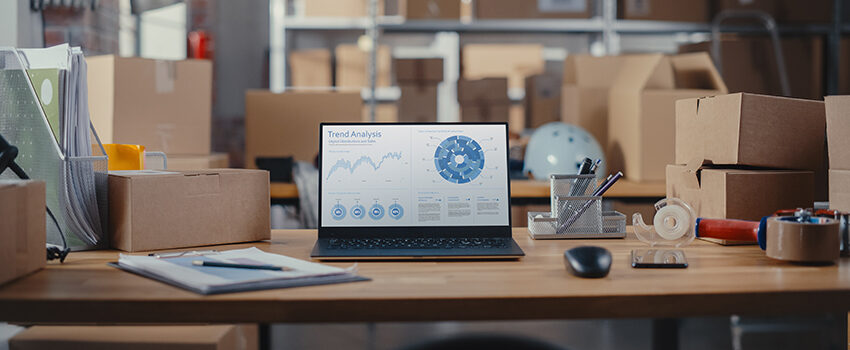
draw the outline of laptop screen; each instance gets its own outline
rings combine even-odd
[[[510,212],[507,154],[507,124],[463,124],[435,123],[431,124],[323,124],[321,128],[320,187],[320,227],[391,227],[508,226]]]

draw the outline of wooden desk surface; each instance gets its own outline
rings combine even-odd
[[[628,263],[630,249],[646,247],[635,239],[587,241],[583,240],[536,241],[529,238],[523,227],[513,234],[528,256],[519,261],[437,262],[360,262],[361,275],[373,278],[371,282],[364,282],[208,296],[198,295],[106,266],[105,262],[117,260],[117,251],[73,252],[64,265],[52,264],[46,269],[0,287],[0,322],[124,322],[128,323],[235,322],[331,322],[550,319],[641,317],[674,317],[704,315],[846,312],[850,307],[850,259],[842,259],[838,265],[821,267],[793,265],[770,260],[755,246],[722,247],[698,240],[685,249],[691,266],[686,269],[632,269]],[[565,272],[562,255],[565,249],[586,244],[602,245],[613,251],[614,261],[611,273],[605,279],[580,279]],[[264,250],[306,259],[317,235],[313,230],[274,231],[271,242],[253,243]],[[222,249],[248,247],[252,243],[218,247]]]
[[[628,198],[662,198],[666,196],[666,188],[664,182],[648,182],[640,183],[627,180],[620,180],[605,195],[605,197]],[[511,198],[550,198],[549,182],[545,181],[521,180],[511,180]],[[278,199],[285,199],[298,198],[298,190],[294,183],[271,183],[270,188],[271,198]]]

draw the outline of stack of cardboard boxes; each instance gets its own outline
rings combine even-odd
[[[780,209],[807,208],[812,206],[816,196],[816,181],[822,184],[824,152],[825,114],[823,102],[740,93],[679,101],[676,105],[676,130],[675,165],[668,165],[666,171],[668,197],[680,198],[692,206],[700,217],[758,220]]]
[[[398,120],[405,122],[437,122],[437,86],[443,79],[443,60],[439,58],[431,58],[429,59],[398,59],[394,60],[397,82],[401,91],[401,96],[398,102]]]
[[[850,212],[850,153],[846,151],[850,145],[850,140],[847,136],[850,132],[850,96],[827,96],[825,99],[828,146],[829,178],[829,200],[831,208],[844,212]]]

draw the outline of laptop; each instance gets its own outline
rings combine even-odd
[[[508,177],[508,128],[506,123],[399,123],[385,124],[363,123],[321,123],[320,131],[318,239],[310,256],[322,260],[419,259],[517,259],[525,254],[512,238],[510,214],[510,185]]]

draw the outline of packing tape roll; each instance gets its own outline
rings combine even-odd
[[[771,258],[784,261],[817,263],[822,262],[833,262],[839,258],[840,249],[839,220],[827,218],[813,217],[802,223],[791,217],[772,217],[767,219],[765,238],[766,244],[766,255]]]
[[[689,220],[692,220],[691,216],[685,208],[677,205],[667,205],[658,210],[654,217],[653,222],[656,233],[665,240],[675,240],[680,238],[688,232],[689,226]]]

